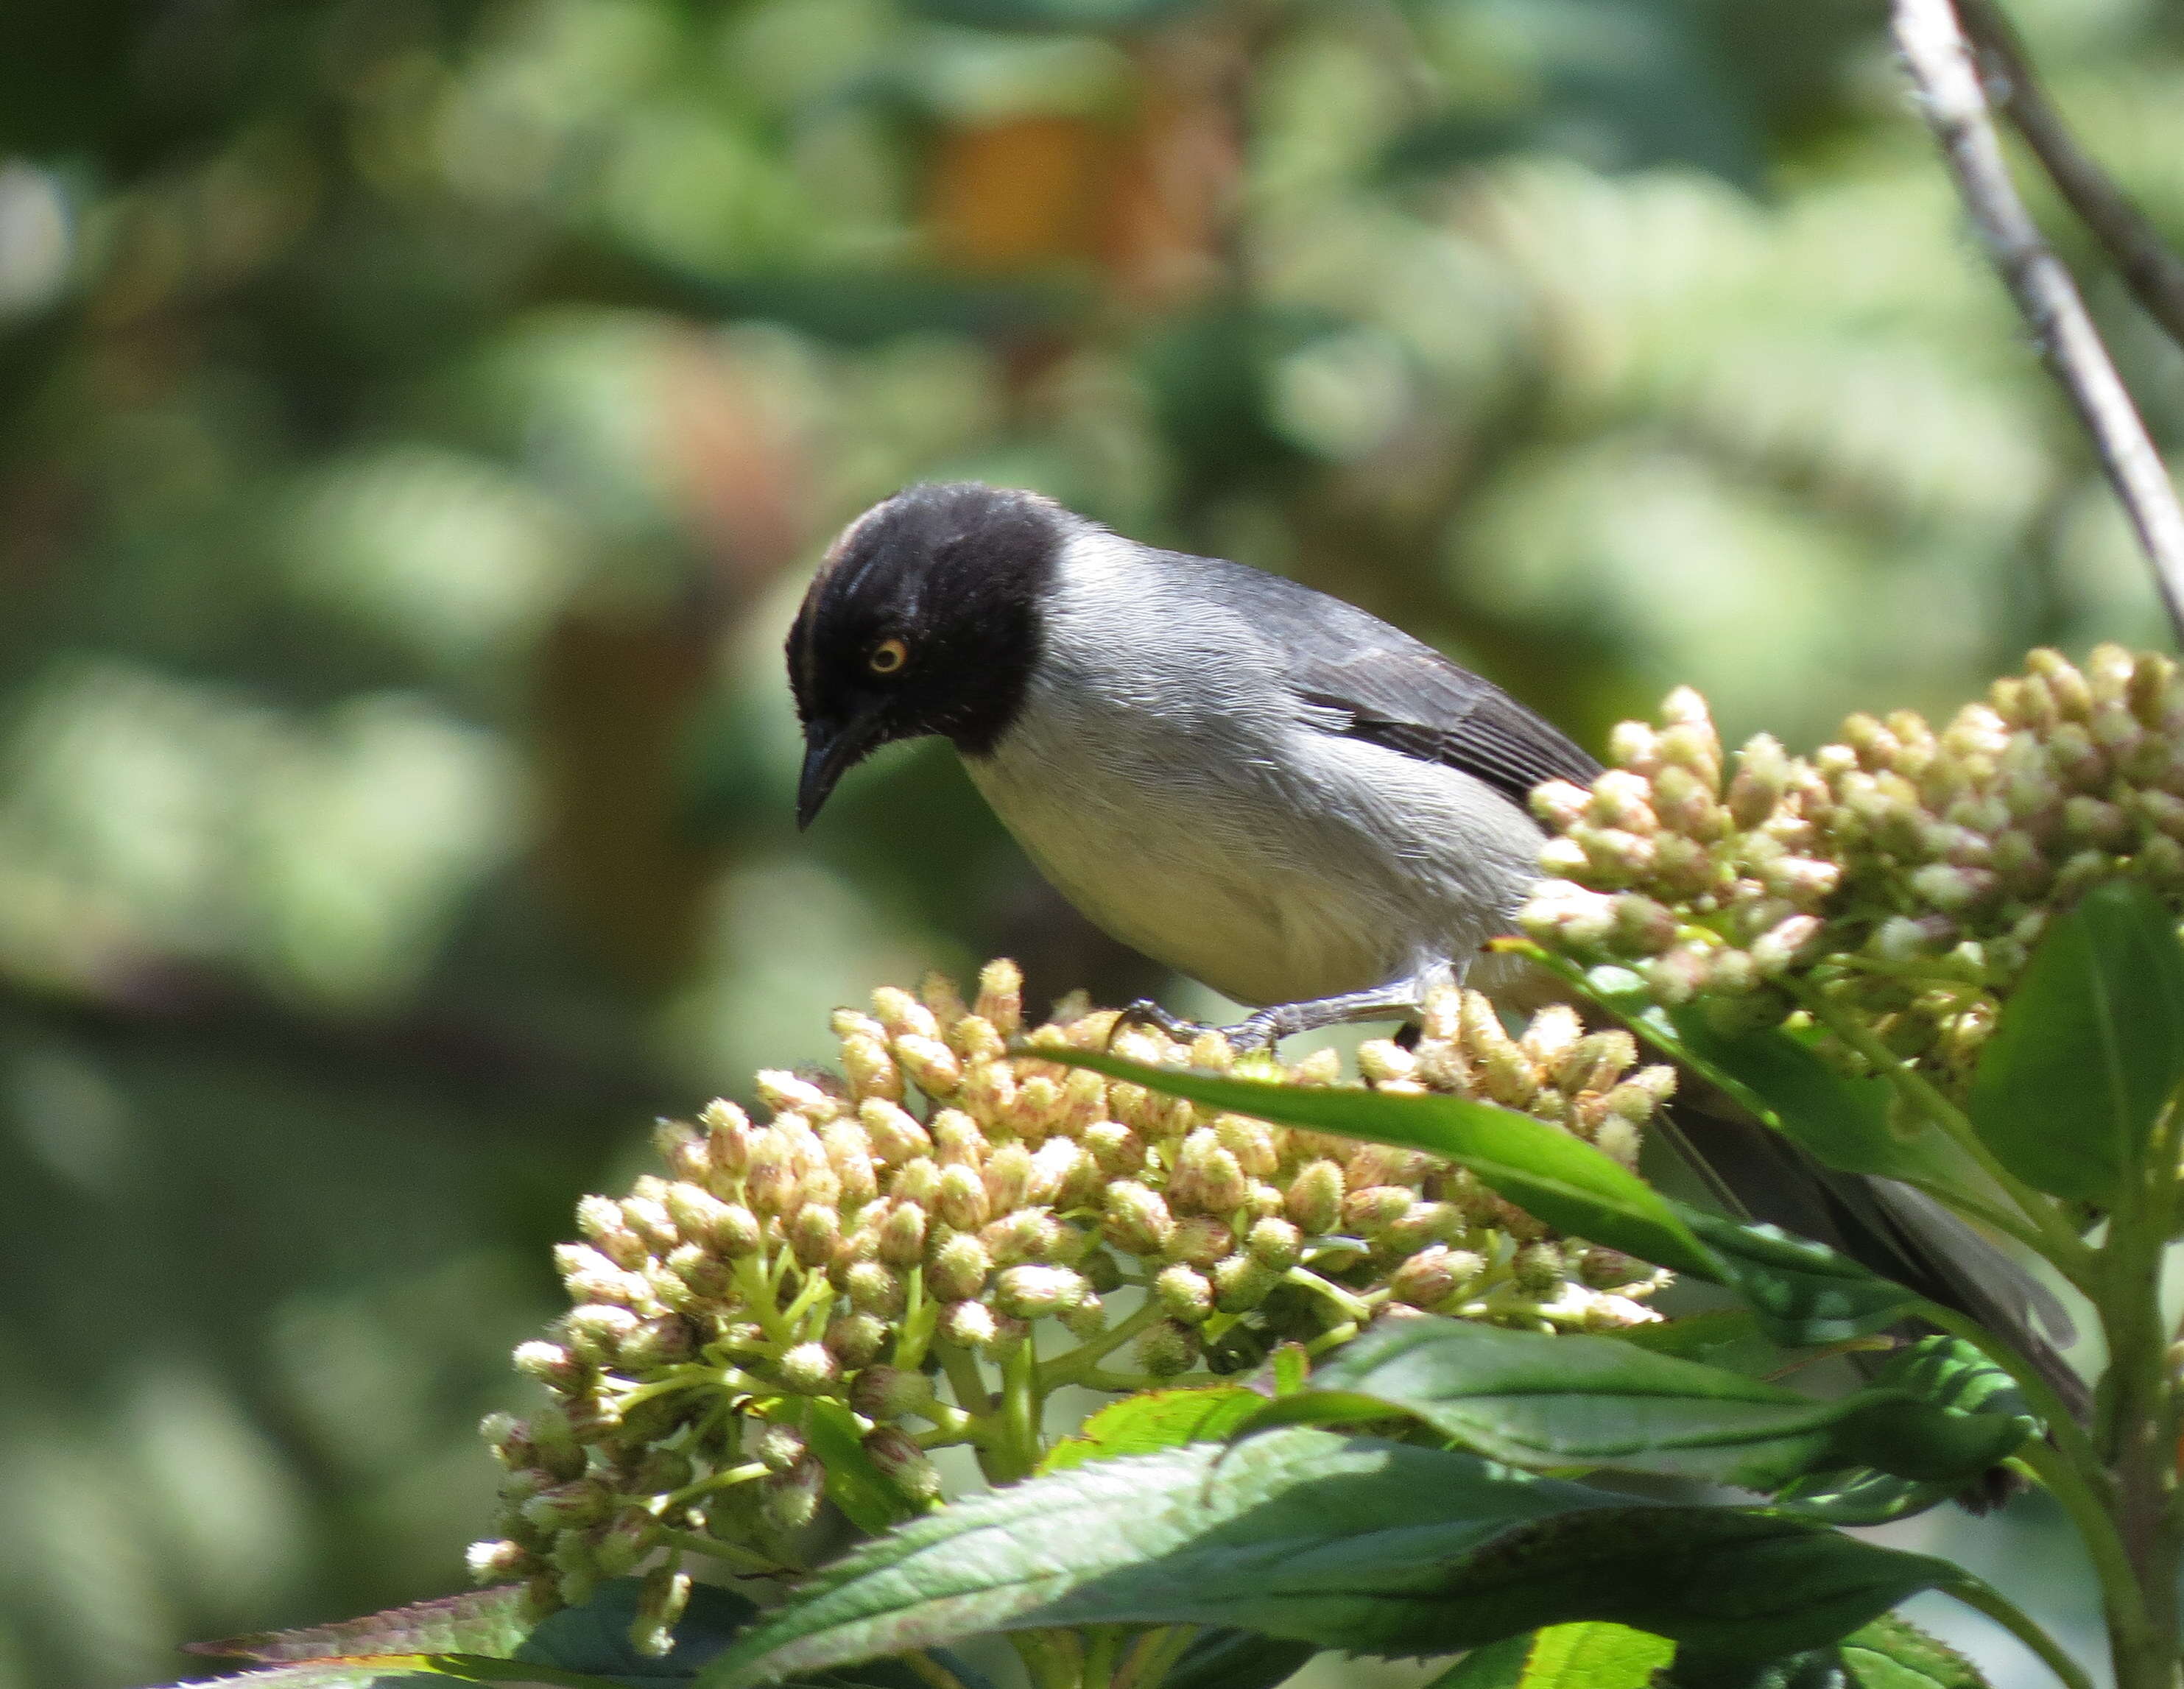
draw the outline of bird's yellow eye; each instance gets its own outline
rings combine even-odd
[[[872,650],[868,659],[868,666],[872,672],[883,675],[891,674],[901,669],[907,661],[908,649],[903,639],[891,638],[878,644]]]

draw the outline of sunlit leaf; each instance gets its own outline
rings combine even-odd
[[[1537,1632],[1474,1651],[1429,1686],[1429,1689],[1646,1689],[1674,1655],[1674,1643],[1646,1631],[1610,1623],[1581,1622],[1548,1627]]]
[[[1982,1138],[2011,1172],[2043,1191],[2115,1206],[2132,1186],[2148,1134],[2184,1075],[2184,962],[2173,913],[2138,882],[2119,882],[2097,887],[2053,923],[2005,1005],[1975,1070],[1967,1108]]]
[[[989,1630],[1084,1624],[1195,1624],[1241,1628],[1321,1647],[1393,1654],[1449,1653],[1555,1624],[1595,1618],[1641,1625],[1708,1657],[1770,1658],[1831,1642],[1914,1591],[1958,1576],[1948,1564],[1748,1511],[1639,1503],[1581,1486],[1523,1476],[1466,1455],[1288,1429],[1224,1450],[1201,1445],[1082,1466],[964,1501],[903,1527],[822,1571],[700,1677],[705,1689],[731,1689]]]
[[[1265,1395],[1243,1385],[1216,1385],[1209,1387],[1148,1391],[1128,1396],[1104,1407],[1085,1421],[1077,1434],[1058,1441],[1040,1463],[1041,1471],[1064,1470],[1089,1462],[1153,1452],[1191,1442],[1223,1441],[1268,1402]]]
[[[1823,1400],[1738,1374],[1644,1351],[1608,1337],[1507,1331],[1464,1320],[1411,1319],[1366,1332],[1323,1364],[1306,1391],[1259,1408],[1242,1431],[1278,1424],[1369,1422],[1396,1413],[1416,1419],[1478,1454],[1546,1471],[1582,1466],[1704,1479],[1769,1491],[1809,1471],[1865,1465],[1921,1479],[1970,1478],[2009,1454],[2035,1428],[2021,1415],[1953,1412],[1908,1389],[1880,1386]]]

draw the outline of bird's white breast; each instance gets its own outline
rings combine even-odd
[[[1095,530],[1070,543],[1046,609],[1043,650],[1021,715],[989,755],[965,759],[972,779],[1045,874],[1090,918],[1132,946],[1245,1003],[1292,1002],[1405,978],[1434,960],[1465,958],[1502,930],[1533,876],[1540,835],[1519,810],[1470,776],[1310,727],[1279,674],[1278,659],[1243,620],[1183,590],[1126,542]]]

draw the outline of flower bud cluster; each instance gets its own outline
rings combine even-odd
[[[726,1101],[656,1134],[666,1174],[642,1176],[627,1197],[587,1196],[577,1209],[581,1240],[555,1251],[571,1311],[515,1357],[551,1399],[524,1421],[496,1415],[485,1432],[505,1471],[499,1537],[472,1550],[481,1579],[526,1580],[538,1608],[582,1601],[602,1579],[650,1567],[660,1594],[638,1628],[664,1638],[682,1553],[709,1551],[751,1569],[794,1565],[827,1490],[814,1420],[853,1426],[869,1459],[913,1507],[939,1497],[929,1449],[967,1441],[988,1452],[996,1412],[986,1381],[1128,1391],[1193,1374],[1246,1369],[1285,1339],[1325,1345],[1387,1312],[1425,1309],[1544,1329],[1640,1322],[1659,1276],[1622,1256],[1558,1239],[1461,1172],[1424,1154],[1276,1128],[1038,1058],[1039,1050],[1082,1049],[1327,1085],[1340,1077],[1331,1051],[1289,1067],[1238,1057],[1217,1032],[1185,1045],[1072,1001],[1024,1038],[1017,970],[1005,961],[987,966],[972,1004],[936,976],[918,995],[883,988],[867,1012],[837,1012],[840,1072],[758,1074],[762,1124]],[[1529,1110],[1631,1162],[1641,1124],[1673,1083],[1666,1068],[1639,1069],[1627,1034],[1586,1034],[1570,1011],[1550,1008],[1513,1039],[1480,995],[1450,990],[1432,1003],[1417,1048],[1368,1043],[1358,1056],[1364,1083],[1387,1092],[1458,1091]]]
[[[1781,1020],[1817,972],[1836,1001],[1901,1057],[1917,1060],[1951,1084],[1962,1083],[2051,914],[2089,885],[2121,876],[2139,876],[2171,902],[2184,901],[2184,684],[2173,659],[2100,645],[2082,669],[2045,649],[1938,731],[1914,712],[1848,717],[1837,740],[1802,758],[1763,734],[1726,759],[1702,698],[1686,688],[1669,695],[1660,727],[1625,722],[1613,737],[1613,766],[1589,789],[1552,781],[1534,793],[1533,809],[1552,833],[1540,856],[1546,873],[1520,920],[1537,942],[1574,959],[1632,967],[1658,1001],[1672,1006],[1708,997],[1759,1023]]]

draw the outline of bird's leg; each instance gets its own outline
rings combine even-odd
[[[1178,1017],[1150,999],[1139,999],[1123,1010],[1109,1034],[1111,1043],[1113,1033],[1130,1025],[1150,1025],[1177,1042],[1190,1044],[1203,1033],[1214,1028]]]
[[[1364,990],[1262,1008],[1235,1026],[1222,1028],[1232,1046],[1240,1052],[1269,1049],[1288,1036],[1334,1026],[1397,1017],[1415,1018],[1421,1014],[1428,993],[1457,975],[1447,963],[1437,963],[1412,977]]]

